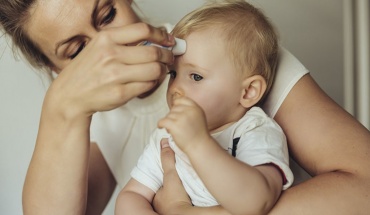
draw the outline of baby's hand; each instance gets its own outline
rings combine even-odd
[[[175,142],[180,149],[187,153],[187,150],[193,148],[194,144],[199,144],[204,140],[209,138],[209,132],[207,127],[206,118],[203,110],[192,100],[186,97],[180,97],[173,100],[172,108],[171,109],[167,116],[162,119],[158,122],[158,127],[166,129],[172,136]]]

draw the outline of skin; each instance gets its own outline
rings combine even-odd
[[[111,195],[116,183],[96,144],[90,144],[89,133],[92,114],[98,111],[107,111],[122,105],[136,96],[144,97],[154,90],[163,79],[166,69],[165,64],[172,64],[173,56],[170,51],[154,47],[132,46],[143,40],[149,40],[162,45],[169,46],[174,45],[174,39],[165,32],[142,23],[137,23],[139,18],[131,11],[130,1],[123,0],[111,1],[104,0],[96,1],[84,0],[80,1],[66,0],[39,0],[31,9],[31,19],[26,24],[26,29],[31,38],[40,46],[43,51],[53,62],[52,69],[59,73],[58,77],[52,83],[46,94],[42,109],[39,131],[34,152],[27,174],[23,191],[23,208],[24,214],[101,214]],[[96,4],[97,15],[96,21],[91,19]],[[112,17],[112,8],[116,9],[116,14]],[[104,23],[96,26],[91,23]]]
[[[184,39],[187,41],[187,50],[185,54],[177,58],[170,72],[170,79],[167,94],[167,101],[170,108],[170,113],[157,124],[161,128],[165,128],[171,134],[179,148],[188,155],[190,161],[207,188],[227,211],[232,214],[265,214],[272,208],[281,192],[283,181],[278,169],[271,165],[263,165],[254,167],[239,161],[225,152],[211,136],[211,134],[222,130],[239,120],[249,108],[259,101],[266,89],[266,82],[261,76],[249,74],[246,70],[243,74],[236,70],[225,48],[223,40],[219,37],[212,37],[215,33],[213,27],[203,31],[194,32]],[[117,200],[116,209],[116,214],[154,214],[151,204],[155,193],[149,188],[135,180],[131,179],[121,192]]]

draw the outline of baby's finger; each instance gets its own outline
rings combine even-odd
[[[187,97],[183,96],[180,96],[173,99],[173,106],[193,106],[198,105],[193,100]]]
[[[157,124],[158,126],[158,128],[165,128],[171,135],[174,128],[175,129],[176,129],[176,125],[179,119],[174,116],[176,115],[170,114],[165,117],[159,120]]]

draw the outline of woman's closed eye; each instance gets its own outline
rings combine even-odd
[[[116,9],[113,5],[107,8],[107,9],[103,11],[104,14],[101,19],[98,23],[98,27],[100,28],[103,27],[108,24],[112,22],[114,19],[117,13]]]
[[[75,51],[70,51],[73,53],[68,56],[68,58],[72,60],[73,59],[81,52],[86,45],[86,42],[82,42],[77,45],[75,45],[74,50]]]
[[[103,27],[109,24],[113,21],[116,16],[117,10],[116,12],[116,8],[112,5],[113,6],[107,6],[105,10],[104,9],[100,10],[102,11],[102,14],[104,14],[98,23],[98,24],[97,28],[101,29]],[[84,42],[80,42],[76,45],[73,46],[72,51],[68,51],[68,53],[72,53],[73,54],[68,54],[68,58],[70,59],[74,59],[85,47],[87,44],[85,40]]]

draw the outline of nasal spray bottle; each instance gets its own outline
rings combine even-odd
[[[179,55],[183,55],[185,53],[186,49],[186,41],[178,38],[175,38],[175,42],[176,42],[174,46],[170,47],[163,46],[153,43],[149,41],[144,41],[138,44],[138,46],[154,46],[170,50],[172,51],[173,55],[177,56]]]

